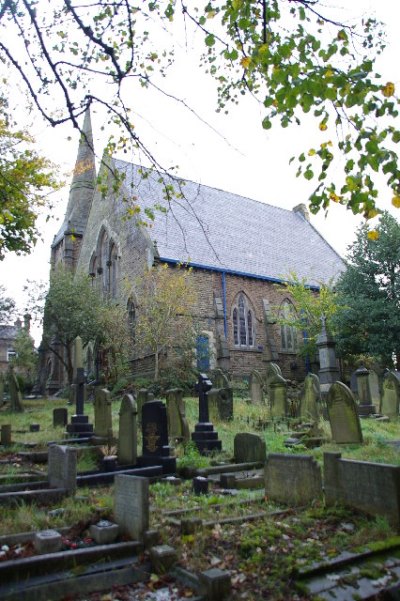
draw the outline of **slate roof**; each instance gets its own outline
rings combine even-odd
[[[14,341],[16,337],[19,330],[15,325],[0,325],[0,339]]]
[[[172,201],[167,213],[155,212],[155,220],[149,231],[150,238],[156,242],[160,258],[202,266],[267,279],[282,281],[293,271],[299,278],[305,278],[308,284],[313,285],[336,278],[345,266],[341,258],[310,223],[301,214],[247,198],[228,192],[184,180],[182,188],[184,199]],[[140,172],[141,167],[115,159],[116,168],[125,174],[125,193],[137,195],[140,206],[144,208],[158,204],[166,206],[163,189],[158,174],[152,173],[145,179]]]

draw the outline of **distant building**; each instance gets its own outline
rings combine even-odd
[[[191,266],[198,297],[195,313],[199,335],[197,343],[202,355],[198,366],[202,371],[220,367],[236,378],[248,377],[254,368],[265,373],[268,362],[278,362],[285,377],[302,377],[305,373],[304,362],[297,357],[298,333],[288,326],[281,326],[274,317],[277,313],[286,316],[295,309],[285,289],[279,287],[291,271],[317,290],[320,283],[336,278],[344,268],[343,260],[312,225],[305,205],[299,204],[291,211],[192,182],[177,179],[168,181],[183,193],[179,199],[168,199],[168,189],[159,174],[111,157],[100,168],[101,191],[97,185],[90,115],[87,111],[64,222],[52,243],[51,260],[53,266],[61,262],[71,269],[86,272],[102,293],[125,305],[130,322],[138,315],[139,304],[134,283],[146,267],[167,264],[173,267],[179,264]],[[127,199],[135,197],[142,210],[162,205],[164,211],[154,210],[154,220],[149,228],[143,227],[135,217],[126,220]],[[132,366],[134,375],[150,375],[153,371],[154,356],[133,356]],[[48,357],[46,371],[54,389],[62,384],[63,371],[53,358]],[[122,177],[122,186],[115,190],[113,172]],[[268,191],[268,166],[266,166],[266,195]],[[164,364],[168,366],[168,357],[163,357]]]
[[[11,360],[16,356],[15,345],[15,341],[19,332],[20,332],[22,328],[27,328],[28,332],[30,327],[30,315],[25,315],[23,325],[21,320],[17,319],[13,325],[0,325],[0,373],[5,374],[7,371]]]

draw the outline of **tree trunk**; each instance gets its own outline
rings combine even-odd
[[[154,381],[156,382],[158,381],[159,373],[159,352],[158,349],[155,353],[155,362],[154,377]]]

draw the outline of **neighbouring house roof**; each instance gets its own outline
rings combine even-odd
[[[146,171],[135,165],[119,160],[115,160],[116,169],[125,176],[125,194],[136,195],[141,208],[150,208],[157,204],[167,208],[166,213],[155,210],[155,218],[149,231],[150,238],[156,242],[158,252],[161,259],[180,262],[280,281],[285,280],[291,271],[301,278],[306,278],[307,284],[314,285],[336,278],[345,267],[343,260],[301,213],[287,210],[221,190],[183,180],[180,188],[184,195],[180,200],[171,200],[170,207],[165,200],[165,193],[158,174]]]
[[[7,340],[14,341],[20,329],[20,327],[13,325],[0,325],[0,340]]]

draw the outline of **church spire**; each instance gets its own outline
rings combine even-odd
[[[75,264],[77,258],[76,254],[76,250],[71,250],[72,247],[76,248],[75,240],[82,237],[84,235],[95,188],[96,178],[95,156],[90,111],[89,105],[85,112],[84,120],[80,137],[77,156],[70,189],[68,202],[63,224],[55,238],[52,245],[53,249],[58,246],[62,239],[64,239],[64,254],[70,255],[74,256],[73,260],[65,256],[63,260],[67,263]],[[69,248],[68,252],[65,250]]]

